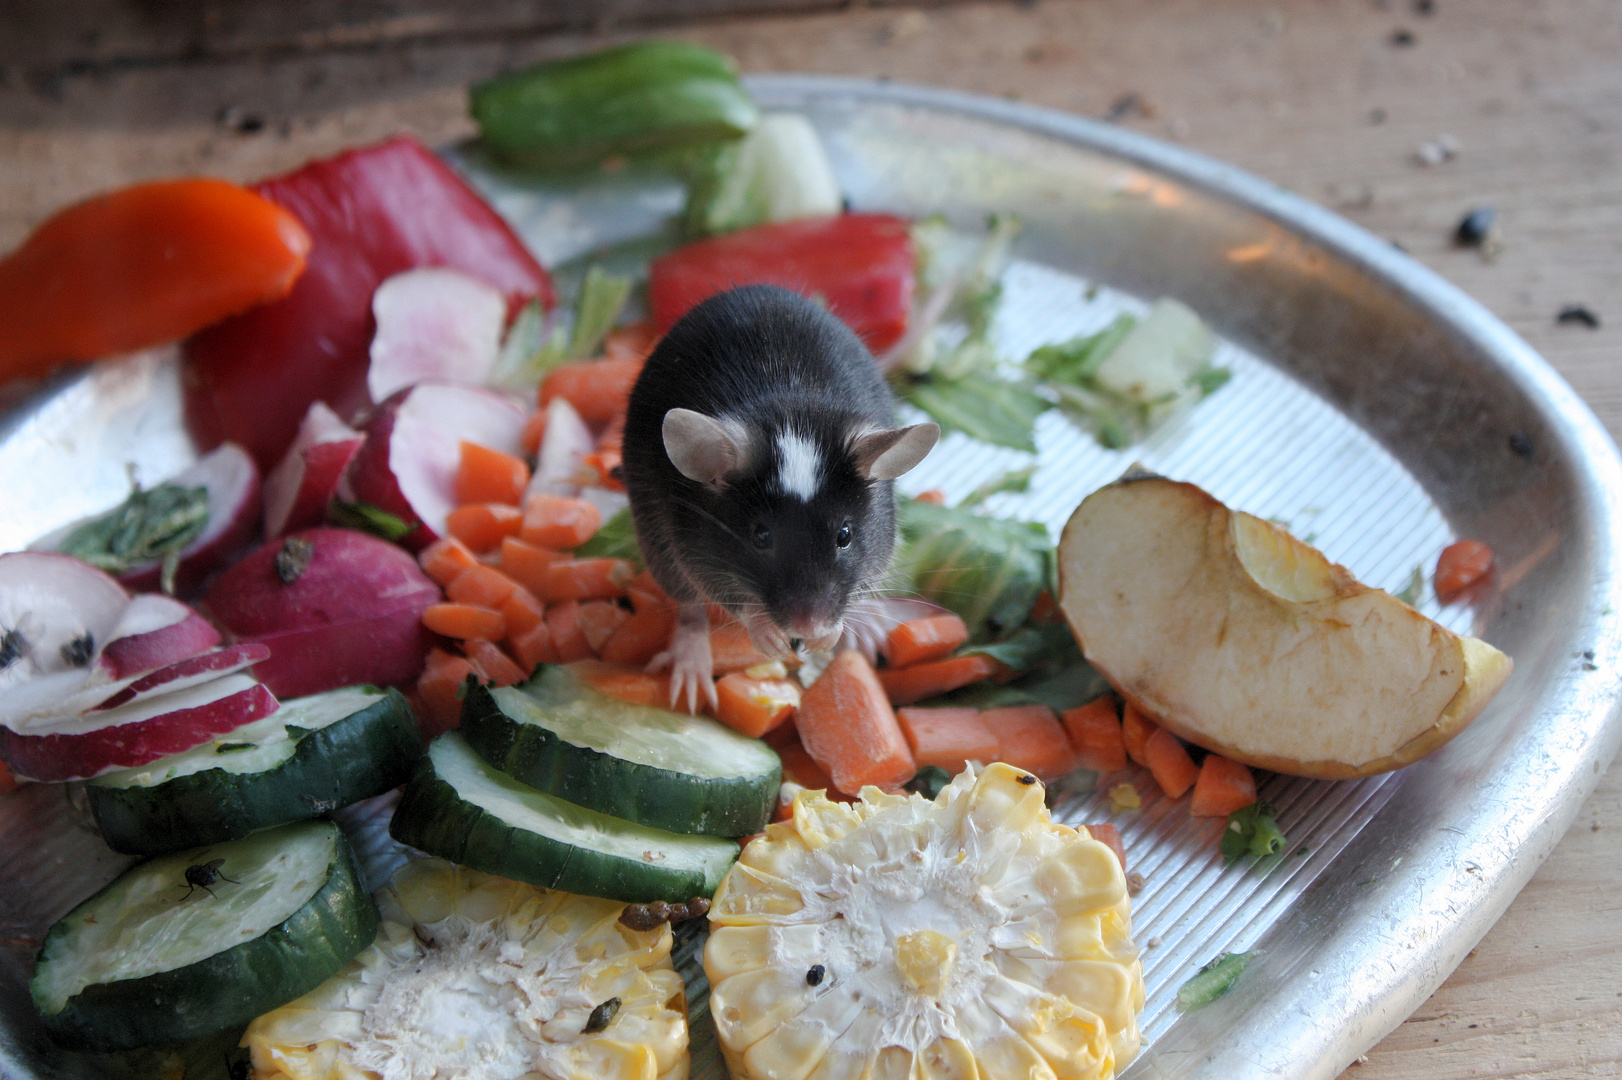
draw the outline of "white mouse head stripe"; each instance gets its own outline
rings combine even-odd
[[[811,439],[790,430],[779,434],[777,438],[779,473],[777,479],[778,487],[783,493],[794,496],[804,501],[810,501],[815,495],[821,481],[821,461],[816,444]]]

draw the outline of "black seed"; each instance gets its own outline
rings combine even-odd
[[[313,546],[310,541],[296,537],[288,537],[274,558],[274,566],[278,579],[285,585],[290,585],[296,582],[308,568],[313,554]]]
[[[19,629],[11,629],[0,633],[0,670],[6,669],[26,654],[29,643]]]
[[[811,986],[818,986],[824,979],[826,972],[824,965],[818,964],[808,969],[806,976],[806,983]]]
[[[593,1034],[606,1030],[621,1007],[621,999],[617,997],[612,997],[594,1008],[588,1018],[586,1025],[582,1030],[582,1034]]]
[[[62,645],[60,651],[64,663],[71,667],[83,667],[88,665],[94,653],[94,638],[92,632],[86,631]]]
[[[1525,432],[1517,431],[1511,433],[1508,438],[1508,445],[1511,452],[1523,458],[1532,458],[1534,451],[1534,446],[1529,436]]]
[[[1416,44],[1417,40],[1415,36],[1411,31],[1404,28],[1399,28],[1390,34],[1388,40],[1393,47],[1408,47]]]
[[[1433,15],[1435,13],[1436,7],[1434,0],[1414,0],[1413,7],[1416,14],[1426,17]]]
[[[1583,305],[1569,305],[1562,308],[1556,316],[1557,324],[1579,323],[1591,329],[1598,329],[1601,324],[1599,317]]]
[[[1017,777],[1017,782],[1027,786],[1035,784],[1038,782],[1035,776],[1025,773]]]
[[[1496,212],[1490,205],[1473,209],[1462,218],[1457,226],[1454,234],[1456,243],[1465,246],[1479,246],[1487,240],[1493,231],[1496,220]]]

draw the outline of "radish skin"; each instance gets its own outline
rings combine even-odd
[[[302,422],[297,436],[282,460],[266,477],[264,483],[264,538],[273,540],[286,532],[320,525],[345,469],[361,446],[363,435],[343,422],[325,402],[317,401],[312,403]]]
[[[419,675],[432,637],[420,622],[422,610],[441,599],[440,591],[405,550],[372,536],[352,530],[322,527],[292,535],[309,546],[309,560],[295,580],[286,583],[277,575],[276,560],[286,541],[265,544],[219,577],[204,598],[205,608],[241,643],[260,643],[271,649],[271,657],[256,668],[260,679],[280,697],[295,697],[353,684],[408,685]]]
[[[109,679],[119,680],[199,655],[217,646],[221,639],[218,630],[186,605],[161,594],[141,594],[131,600],[102,650],[98,663],[98,670]]]

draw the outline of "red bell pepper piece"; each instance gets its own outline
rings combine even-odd
[[[439,157],[412,137],[401,137],[307,164],[293,173],[259,182],[253,189],[301,219],[314,241],[304,272],[287,296],[193,336],[186,346],[186,419],[195,438],[206,448],[230,438],[247,448],[265,470],[275,466],[292,440],[309,405],[319,398],[347,420],[370,404],[366,386],[369,344],[375,328],[370,302],[377,285],[394,274],[419,266],[445,266],[462,270],[504,291],[512,312],[532,297],[550,307],[554,294],[549,276],[505,221]]]
[[[689,244],[654,261],[650,269],[649,296],[652,312],[661,334],[701,300],[739,284],[775,284],[820,300],[858,334],[875,354],[884,351],[904,335],[912,303],[915,259],[907,220],[883,214],[845,214],[837,216],[768,224]]]

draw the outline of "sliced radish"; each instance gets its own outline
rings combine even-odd
[[[90,680],[100,678],[95,660],[104,644],[111,637],[131,599],[114,578],[72,557],[40,552],[19,552],[0,555],[0,710],[20,694],[32,693],[40,686],[47,696],[80,687]]]
[[[544,431],[534,470],[526,494],[541,493],[574,497],[581,491],[580,479],[584,458],[596,451],[596,441],[591,431],[571,404],[563,397],[555,397],[548,405]]]
[[[237,672],[266,660],[271,655],[268,647],[258,642],[235,645],[206,652],[148,672],[83,713],[87,717],[124,707],[160,695],[174,693]]]
[[[508,305],[503,292],[476,278],[451,268],[418,268],[394,275],[378,285],[371,302],[377,327],[370,346],[367,385],[373,402],[381,402],[398,390],[426,380],[459,382],[482,385],[487,381],[499,354]]]
[[[257,536],[261,509],[261,488],[258,468],[244,450],[233,443],[224,443],[180,473],[163,482],[183,487],[205,487],[208,494],[208,521],[197,538],[182,551],[175,584],[177,594],[186,595],[198,589],[213,572],[228,564],[252,543]],[[131,567],[116,576],[125,587],[136,592],[157,591],[160,586],[162,560],[154,559]],[[30,545],[31,551],[55,551],[76,529],[104,515],[95,515],[43,536]]]
[[[280,542],[264,545],[220,576],[204,598],[205,607],[241,642],[262,643],[270,648],[272,656],[257,667],[258,676],[280,697],[295,697],[357,683],[404,686],[419,675],[432,636],[421,626],[421,611],[440,599],[440,591],[404,550],[368,534],[337,528],[318,528],[297,533]],[[289,572],[289,551],[295,551],[302,568]]]
[[[343,422],[323,401],[312,403],[286,456],[266,477],[264,483],[264,537],[272,540],[284,533],[322,524],[327,507],[349,462],[359,450],[363,439],[362,434]]]
[[[136,596],[128,604],[101,651],[97,664],[99,670],[107,679],[118,680],[198,655],[219,645],[221,635],[212,625],[186,605],[161,594],[150,593]]]
[[[144,698],[209,681],[264,660],[268,654],[264,646],[256,644],[214,650],[145,672],[108,682],[93,677],[73,685],[58,675],[31,681],[0,697],[0,725],[19,733],[33,734],[98,710],[108,710]]]
[[[92,720],[78,720],[47,733],[23,735],[0,727],[0,756],[17,775],[43,781],[61,781],[88,778],[113,769],[139,766],[169,754],[179,753],[273,713],[279,705],[269,690],[246,674],[230,674],[177,692],[144,699],[123,708],[97,714]]]
[[[368,503],[416,527],[400,543],[416,551],[444,535],[446,515],[455,507],[454,486],[463,440],[516,456],[522,455],[521,435],[526,413],[517,402],[503,394],[483,388],[443,383],[420,383],[397,392],[376,409],[366,429],[366,441],[345,474],[345,488],[358,501]]]

